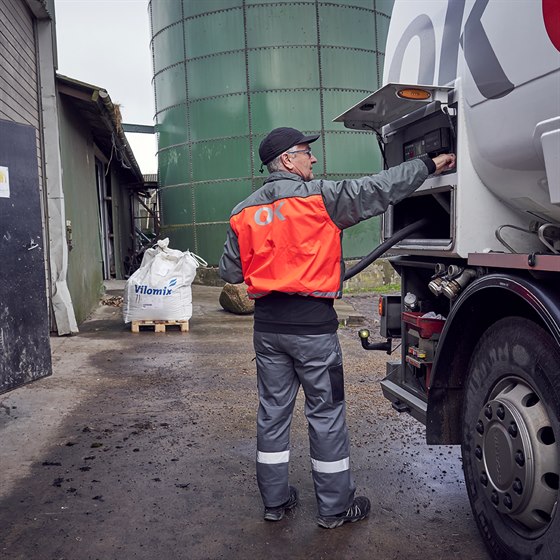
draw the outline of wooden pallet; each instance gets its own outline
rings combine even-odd
[[[167,328],[168,327],[172,327],[179,326],[181,332],[189,332],[189,320],[177,321],[153,320],[138,320],[131,322],[131,332],[136,333],[140,332],[140,327],[154,327],[154,332],[159,333],[165,333]]]

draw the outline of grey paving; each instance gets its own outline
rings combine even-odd
[[[149,331],[133,334],[122,321],[120,308],[100,306],[75,337],[51,338],[54,376],[0,396],[0,473],[0,558],[29,560],[228,559],[423,559],[489,560],[470,513],[457,447],[428,447],[424,442],[424,428],[408,417],[398,416],[381,396],[379,381],[384,375],[386,354],[362,350],[355,333],[361,320],[374,330],[373,297],[355,296],[338,305],[342,319],[352,317],[339,331],[344,354],[348,415],[352,444],[351,463],[359,491],[372,499],[372,512],[369,520],[330,531],[317,527],[305,422],[300,398],[292,427],[291,483],[299,487],[301,504],[280,523],[264,523],[254,474],[256,391],[251,337],[252,317],[227,314],[218,306],[219,287],[193,286],[194,309],[190,333],[170,332],[159,334]],[[109,295],[122,293],[122,284],[110,285]]]

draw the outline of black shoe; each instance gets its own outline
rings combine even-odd
[[[265,507],[264,515],[264,519],[268,521],[280,521],[284,516],[285,512],[292,509],[297,505],[298,501],[298,493],[296,488],[290,485],[289,490],[290,495],[288,500],[283,504],[279,506],[273,507]]]
[[[368,516],[370,509],[370,502],[368,498],[360,496],[355,498],[352,504],[348,510],[340,514],[333,516],[319,516],[317,519],[317,523],[322,527],[329,529],[338,527],[345,523],[350,522],[352,523],[363,519]]]

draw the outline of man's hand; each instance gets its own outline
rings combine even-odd
[[[456,158],[455,154],[441,154],[432,159],[432,160],[436,166],[436,170],[434,174],[438,175],[443,172],[454,168],[456,163]]]

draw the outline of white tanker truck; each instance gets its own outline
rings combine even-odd
[[[381,333],[389,343],[370,344],[367,330],[359,332],[365,349],[391,349],[391,339],[401,338],[400,359],[388,363],[382,390],[398,412],[407,412],[425,424],[428,444],[460,444],[467,489],[475,520],[494,559],[560,559],[560,512],[558,507],[560,468],[560,6],[559,0],[395,0],[386,49],[384,86],[336,119],[349,128],[375,131],[388,167],[424,154],[457,153],[457,165],[454,171],[428,179],[418,192],[390,208],[383,217],[383,250],[392,245],[392,264],[401,276],[401,295],[381,297]]]

